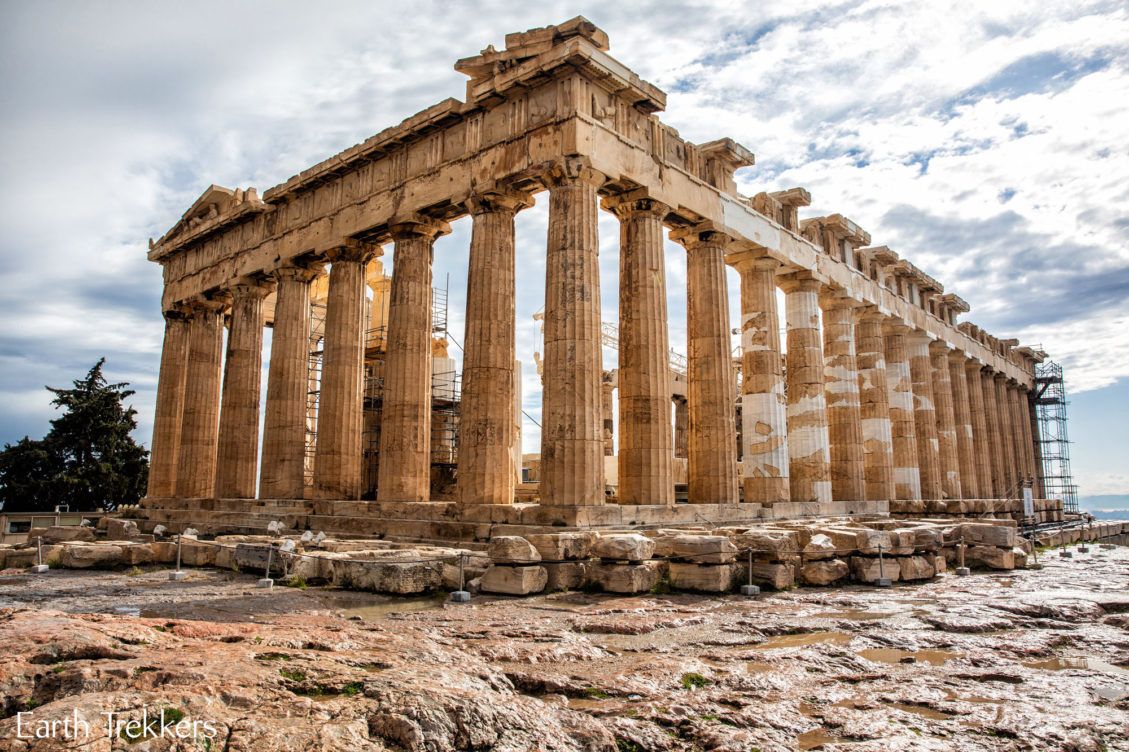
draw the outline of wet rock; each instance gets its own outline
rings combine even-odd
[[[488,555],[495,564],[530,564],[540,562],[542,557],[538,550],[527,540],[523,537],[517,536],[493,536],[490,541],[488,549]]]
[[[952,633],[975,634],[1008,629],[1013,626],[1011,621],[1000,617],[975,611],[922,615],[921,620],[938,630]]]
[[[551,562],[556,561],[587,559],[590,555],[592,545],[599,535],[594,532],[571,532],[551,534],[532,534],[525,538],[536,548],[542,560]]]
[[[795,569],[793,563],[774,563],[753,561],[752,570],[752,583],[778,590],[782,590],[792,587],[795,583]]]
[[[650,559],[654,553],[655,543],[648,537],[635,533],[617,534],[602,535],[593,543],[591,551],[593,556],[610,561],[618,561],[641,562]]]
[[[703,564],[726,564],[735,561],[738,549],[728,537],[716,535],[678,535],[658,538],[655,543],[654,556],[677,559]]]
[[[808,562],[800,569],[800,578],[804,583],[817,586],[824,586],[829,585],[849,575],[849,567],[845,560],[837,559]]]
[[[733,589],[734,579],[734,566],[729,564],[703,564],[676,562],[671,562],[669,566],[669,577],[672,587],[681,590],[689,590],[703,592],[728,592]]]
[[[897,559],[899,567],[899,577],[901,581],[910,581],[930,579],[934,576],[935,572],[934,567],[930,559],[924,556],[904,556]]]
[[[541,566],[526,566],[492,565],[481,578],[480,587],[482,592],[513,595],[526,595],[543,591],[548,581],[548,574],[545,568]]]
[[[590,582],[607,592],[628,594],[648,592],[657,585],[665,568],[665,561],[645,561],[640,563],[624,564],[602,562],[594,564],[590,570]]]

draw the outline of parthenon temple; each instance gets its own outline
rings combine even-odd
[[[812,516],[939,514],[979,511],[989,499],[1045,498],[1039,483],[1038,435],[1032,400],[1039,351],[990,334],[966,319],[970,305],[909,261],[912,251],[873,244],[869,233],[842,214],[800,217],[812,198],[802,186],[741,196],[734,173],[755,163],[751,151],[728,138],[692,144],[660,120],[667,95],[609,55],[607,34],[578,17],[560,25],[505,35],[505,50],[489,48],[454,65],[468,77],[465,102],[449,98],[263,192],[211,186],[148,253],[163,268],[165,325],[145,512],[164,524],[239,530],[267,517],[330,533],[477,540],[533,528],[719,523]],[[515,289],[527,258],[545,259],[540,455],[521,455],[521,369],[515,345]],[[457,372],[433,316],[433,248],[454,221],[469,214],[471,225],[461,374]],[[604,363],[597,219],[602,208],[619,218],[618,363]],[[663,229],[686,253],[686,343],[670,342]],[[515,216],[538,200],[548,202],[545,248],[516,244]],[[740,274],[740,320],[730,319],[727,265]],[[269,363],[263,364],[264,327],[272,327]],[[671,348],[686,351],[685,366],[671,367]],[[267,365],[265,404],[260,404],[262,366]],[[616,415],[609,410],[611,388],[618,390]]]

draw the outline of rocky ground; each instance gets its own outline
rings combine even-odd
[[[629,597],[568,593],[521,599],[476,598],[472,605],[444,605],[443,597],[407,600],[327,589],[255,589],[255,577],[216,570],[192,570],[185,582],[168,582],[163,569],[125,572],[52,571],[44,575],[0,573],[0,697],[0,749],[403,750],[407,752],[569,750],[631,751],[702,750],[1129,750],[1129,549],[1095,548],[1068,561],[1048,552],[1044,570],[942,577],[926,584],[881,590],[859,586],[794,590],[754,599],[676,594]],[[48,741],[16,738],[51,731]],[[145,714],[148,724],[122,725]]]

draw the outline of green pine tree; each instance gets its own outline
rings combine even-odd
[[[51,429],[42,441],[23,440],[14,445],[6,445],[0,455],[0,498],[6,511],[49,511],[59,504],[66,504],[73,511],[114,510],[118,505],[136,503],[145,492],[148,469],[148,452],[133,440],[131,433],[136,427],[135,410],[123,402],[135,393],[124,383],[109,384],[101,371],[105,358],[99,360],[83,379],[76,380],[72,389],[46,388],[56,396],[51,403],[64,413],[51,422]]]

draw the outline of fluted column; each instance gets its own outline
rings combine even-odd
[[[929,338],[922,333],[916,332],[908,336],[907,340],[914,399],[914,419],[921,484],[922,499],[933,500],[942,499],[943,487],[936,417],[935,398],[933,388],[932,364],[929,352]]]
[[[188,350],[188,323],[183,312],[178,310],[164,311],[165,328],[158,383],[152,439],[151,443],[147,495],[151,497],[173,497],[176,492],[176,477],[182,424],[186,382]]]
[[[735,395],[731,355],[727,284],[724,256],[731,239],[714,231],[692,228],[671,235],[687,248],[687,304],[689,439],[689,503],[736,504],[738,499],[736,454],[737,450],[734,399]]]
[[[992,498],[992,481],[991,442],[987,421],[981,377],[982,364],[970,359],[963,359],[963,368],[965,373],[972,430],[972,442],[976,481],[975,496],[966,491],[966,498]]]
[[[1029,395],[1027,404],[1028,418],[1028,427],[1034,472],[1035,482],[1035,498],[1046,498],[1044,483],[1042,457],[1037,409],[1034,399]]]
[[[1026,434],[1020,401],[1022,392],[1017,385],[1008,384],[1008,392],[1012,422],[1012,433],[1014,440],[1014,449],[1016,458],[1017,480],[1029,480],[1031,476],[1028,465],[1028,453],[1026,449]]]
[[[915,425],[913,385],[907,340],[911,328],[899,322],[887,321],[884,326],[886,367],[893,454],[895,497],[900,500],[914,500],[922,498],[922,492]]]
[[[863,440],[866,500],[889,500],[897,498],[895,494],[893,463],[893,440],[884,339],[882,332],[883,317],[873,305],[859,311],[856,332],[857,362],[861,420]]]
[[[787,355],[786,368],[790,498],[796,502],[831,502],[832,496],[828,423],[824,387],[824,364],[820,331],[819,282],[802,272],[786,277],[780,284],[785,293]]]
[[[1008,393],[1007,377],[1002,374],[996,374],[994,381],[996,393],[996,405],[1000,434],[1001,460],[1003,472],[1003,484],[1001,498],[1009,498],[1014,495],[1014,491],[1019,475],[1016,459],[1015,448],[1014,428],[1011,417],[1010,400]]]
[[[742,410],[743,500],[747,502],[770,504],[789,500],[789,459],[787,435],[787,412],[775,277],[780,262],[770,258],[755,258],[740,262],[737,266],[741,279],[742,365],[742,393],[740,397]]]
[[[265,410],[259,496],[265,499],[301,499],[304,495],[310,338],[310,283],[320,274],[320,268],[288,266],[275,270],[276,298]]]
[[[1002,498],[1006,489],[1005,472],[1003,454],[1003,435],[1000,425],[1000,413],[998,407],[996,386],[993,372],[986,368],[981,373],[981,384],[984,401],[984,411],[989,443],[989,451],[992,481],[990,498]]]
[[[334,499],[359,499],[361,492],[361,469],[363,410],[363,366],[365,335],[365,265],[375,252],[375,246],[351,242],[328,252],[327,257],[331,263],[323,345],[323,363],[318,412],[313,484],[319,497]]]
[[[689,413],[687,400],[683,397],[674,397],[674,446],[675,458],[688,458],[689,430]]]
[[[176,476],[176,496],[185,498],[210,496],[214,493],[220,404],[223,349],[223,317],[226,303],[216,300],[194,302],[188,322],[188,358],[178,466]]]
[[[430,500],[432,357],[432,278],[433,246],[435,238],[450,231],[446,223],[418,218],[413,221],[398,223],[391,228],[394,245],[393,271],[389,309],[388,340],[385,358],[378,478],[378,499],[383,502],[417,502]],[[507,401],[501,418],[508,421],[511,402]],[[512,369],[512,356],[506,365]]]
[[[605,205],[620,218],[619,366],[618,371],[619,406],[618,499],[621,504],[673,505],[673,434],[670,419],[670,393],[669,344],[663,242],[663,220],[670,210],[668,206],[647,197],[630,195],[605,201]]]
[[[254,498],[256,494],[263,334],[264,323],[263,300],[270,291],[270,285],[257,280],[247,280],[231,287],[232,301],[231,327],[228,334],[220,417],[215,495],[220,498]]]
[[[857,364],[856,360],[855,301],[841,293],[826,291],[822,297],[825,393],[829,426],[831,483],[833,500],[861,500],[865,498],[865,466]]]
[[[550,193],[544,326],[544,380],[540,496],[543,505],[593,506],[605,503],[604,452],[601,405],[602,355],[597,213],[597,189],[606,179],[581,160],[568,159],[555,164],[544,177]]]
[[[949,349],[947,343],[935,341],[929,344],[937,429],[942,488],[944,497],[952,499],[962,499],[962,493],[957,432],[951,380],[948,358]]]
[[[948,353],[948,363],[952,394],[962,497],[967,499],[980,498],[978,471],[976,463],[976,453],[970,395],[965,367],[966,357],[964,353],[954,350]]]
[[[533,203],[528,194],[513,192],[493,192],[472,197],[467,203],[473,220],[469,254],[463,368],[463,381],[459,421],[457,480],[460,500],[464,503],[512,504],[514,490],[513,448],[516,432],[513,414],[516,396],[515,381],[515,214]]]
[[[614,408],[615,374],[611,371],[603,371],[601,385],[601,409],[604,449],[604,457],[615,456],[615,412]]]

